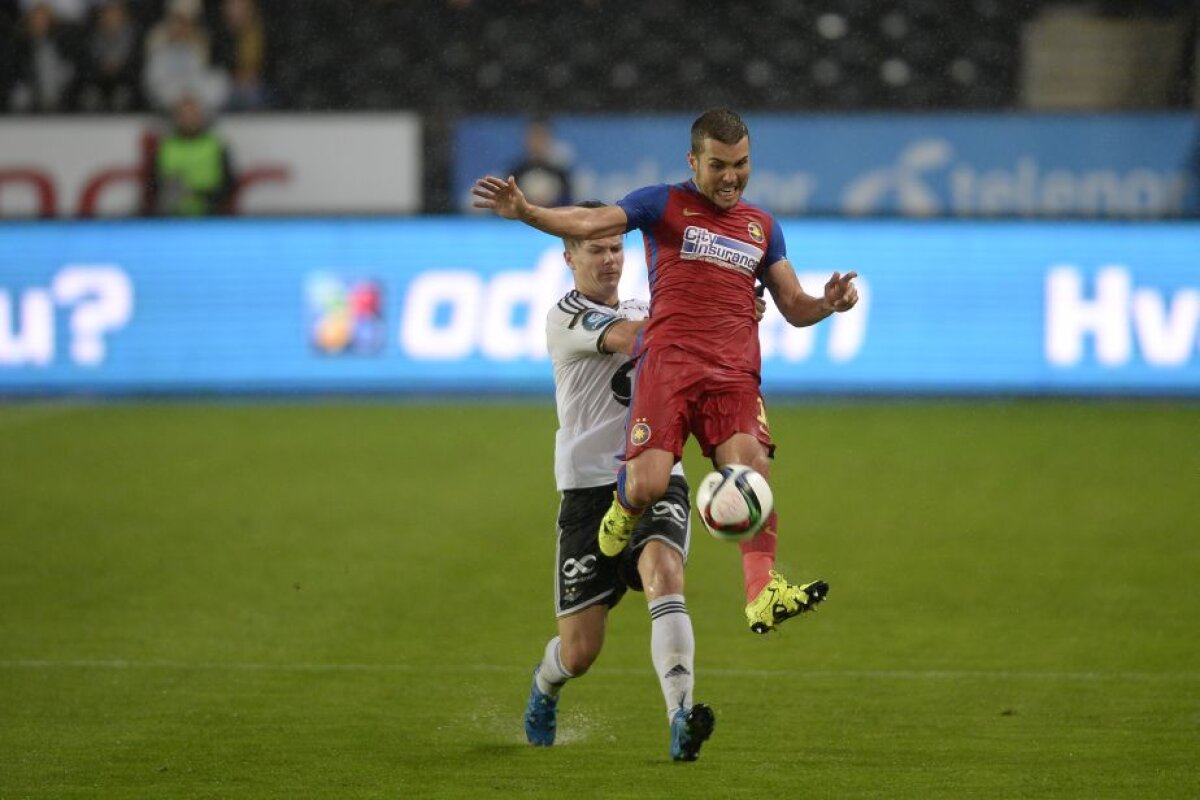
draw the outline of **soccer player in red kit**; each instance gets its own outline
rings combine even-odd
[[[639,341],[625,462],[614,501],[598,532],[601,551],[612,556],[622,552],[642,511],[665,493],[673,464],[680,459],[686,438],[692,434],[715,465],[746,464],[768,478],[773,447],[759,386],[761,361],[754,301],[756,280],[764,283],[785,320],[793,326],[809,326],[857,304],[856,272],[833,273],[818,297],[805,292],[787,258],[783,233],[771,214],[741,200],[750,174],[749,131],[739,115],[727,109],[712,109],[698,117],[692,127],[688,162],[694,178],[682,184],[637,189],[614,205],[600,208],[544,208],[529,204],[513,181],[487,176],[474,184],[475,205],[557,236],[591,239],[642,229],[645,244],[651,293],[650,319]],[[777,516],[773,513],[761,533],[740,544],[746,593],[746,617],[752,632],[767,633],[782,621],[822,602],[829,588],[823,580],[795,586],[773,570],[777,546]]]

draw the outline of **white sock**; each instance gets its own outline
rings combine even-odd
[[[574,674],[567,671],[563,666],[560,659],[560,652],[561,642],[560,637],[556,636],[547,643],[542,661],[536,673],[536,680],[539,690],[552,696],[557,696],[561,688]]]
[[[682,594],[662,596],[649,602],[648,607],[652,621],[651,644],[652,659],[660,682],[667,708],[668,721],[676,709],[681,707],[690,709],[693,703],[695,641],[691,622]]]

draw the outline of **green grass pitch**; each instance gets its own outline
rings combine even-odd
[[[776,636],[756,637],[744,628],[737,549],[694,530],[687,596],[697,635],[698,698],[716,708],[718,727],[696,764],[669,763],[665,710],[650,666],[647,617],[641,595],[630,595],[613,614],[605,651],[591,674],[567,687],[560,708],[560,746],[538,750],[525,745],[520,723],[531,668],[552,630],[554,409],[545,404],[427,406],[408,403],[6,405],[0,416],[0,798],[69,798],[1194,798],[1200,795],[1200,405],[1189,403],[968,402],[776,404],[771,419],[779,450],[773,481],[781,518],[780,568],[793,579],[826,578],[833,589],[820,612],[787,622]],[[692,449],[686,463],[694,481],[707,470]]]

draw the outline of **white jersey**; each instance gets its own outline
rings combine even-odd
[[[633,363],[622,353],[607,353],[601,348],[609,327],[621,320],[639,321],[647,318],[650,306],[643,300],[626,300],[613,307],[596,303],[573,289],[548,311],[546,328],[547,346],[553,364],[559,425],[556,435],[555,472],[558,491],[614,484],[625,447],[625,427],[631,395]],[[678,463],[675,472],[683,473]]]

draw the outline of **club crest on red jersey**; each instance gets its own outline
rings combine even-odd
[[[647,422],[643,419],[639,419],[630,429],[630,441],[632,445],[639,446],[645,444],[651,439],[651,428]]]
[[[764,232],[761,224],[756,221],[752,221],[748,223],[748,232],[752,240],[758,243],[763,243],[765,240]]]

